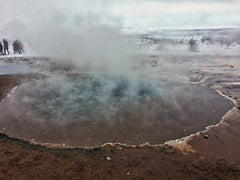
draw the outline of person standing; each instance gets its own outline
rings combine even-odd
[[[2,55],[3,47],[2,43],[0,41],[0,55]]]
[[[19,53],[20,49],[19,45],[18,40],[15,40],[13,44],[13,50],[14,54],[18,53],[21,54]]]
[[[21,54],[25,53],[24,52],[24,47],[22,42],[20,41],[19,40],[20,53]]]
[[[8,41],[5,39],[3,39],[4,51],[5,56],[7,51],[9,56],[10,52],[9,54],[9,48]]]
[[[13,43],[13,51],[15,55],[17,52],[17,44],[16,39]]]

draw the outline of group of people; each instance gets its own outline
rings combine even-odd
[[[9,42],[5,39],[4,38],[2,42],[0,42],[0,53],[1,55],[5,55],[9,54],[7,55],[11,54],[9,52]],[[13,43],[13,50],[14,54],[18,54],[16,53],[20,54],[24,53],[24,50],[22,42],[18,40],[15,40]]]

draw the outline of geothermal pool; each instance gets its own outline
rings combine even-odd
[[[76,75],[60,76],[56,77],[23,84],[19,87],[7,98],[0,105],[0,130],[5,133],[11,136],[41,143],[64,144],[72,146],[90,147],[97,146],[110,142],[115,143],[124,143],[132,145],[148,142],[152,144],[158,144],[163,143],[169,140],[180,138],[204,129],[207,125],[217,124],[225,113],[232,108],[233,104],[229,101],[212,90],[196,85],[172,82],[155,80],[144,77],[129,77],[122,75],[112,75],[102,74],[80,75]]]

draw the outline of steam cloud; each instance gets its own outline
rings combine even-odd
[[[86,66],[95,69],[101,69],[110,70],[114,72],[128,69],[131,65],[129,59],[136,47],[129,38],[124,37],[121,32],[121,20],[117,17],[112,16],[108,13],[111,3],[105,3],[102,1],[94,1],[90,2],[86,1],[76,1],[72,0],[68,1],[58,0],[46,0],[38,1],[24,0],[20,2],[16,2],[15,0],[4,1],[0,0],[2,5],[0,14],[3,18],[2,27],[0,27],[0,33],[6,35],[10,38],[19,38],[19,39],[29,43],[29,47],[35,54],[51,56],[61,60],[67,61],[79,66]]]

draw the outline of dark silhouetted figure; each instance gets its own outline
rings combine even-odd
[[[6,39],[3,39],[4,51],[5,56],[7,51],[9,56],[9,53],[10,55],[9,51],[8,47],[9,49],[8,42]]]
[[[17,53],[19,48],[18,49],[18,44],[16,39],[13,43],[13,51],[15,55]]]
[[[17,54],[22,54],[24,52],[23,48],[23,44],[20,42],[22,41],[16,40],[13,42],[13,48],[14,54],[19,53]]]
[[[20,45],[18,40],[15,40],[13,43],[13,50],[14,54],[19,53],[20,55]]]
[[[1,42],[0,43],[0,55],[2,55],[3,51],[3,46]]]
[[[198,49],[198,45],[196,40],[192,39],[189,41],[189,47],[190,51],[196,52]]]

